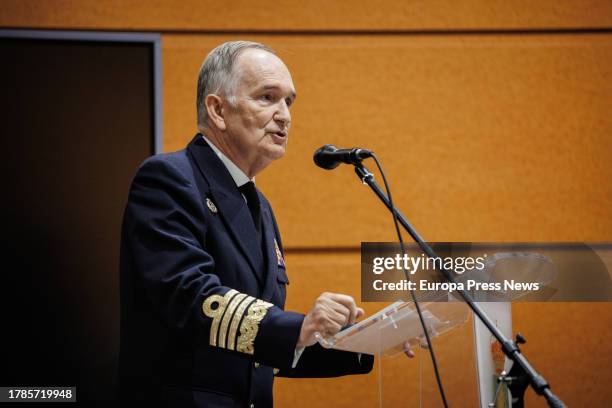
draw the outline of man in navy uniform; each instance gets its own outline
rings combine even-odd
[[[290,108],[297,96],[288,69],[269,47],[257,43],[238,41],[221,44],[207,56],[200,71],[197,91],[198,133],[184,151],[150,157],[140,166],[131,186],[123,223],[121,253],[121,344],[119,378],[120,400],[124,406],[221,407],[272,407],[272,378],[276,375],[295,377],[327,377],[370,372],[373,364],[373,356],[324,349],[315,341],[315,332],[329,337],[364,314],[349,295],[326,293],[320,296],[306,315],[284,311],[287,279],[280,235],[270,204],[254,185],[254,176],[285,154],[291,121]]]

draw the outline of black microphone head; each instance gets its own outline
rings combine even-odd
[[[354,148],[353,151],[354,158],[359,161],[363,160],[364,159],[372,157],[373,153],[369,150],[360,148]],[[357,163],[352,163],[355,164],[359,164]]]
[[[327,170],[331,170],[339,166],[340,162],[336,160],[328,154],[334,152],[338,150],[334,145],[328,144],[323,146],[316,150],[313,156],[314,163],[318,166],[322,168]]]

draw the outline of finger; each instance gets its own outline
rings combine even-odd
[[[409,342],[405,342],[403,346],[403,350],[405,354],[408,358],[413,358],[415,355],[411,348],[411,346]]]
[[[350,320],[351,313],[350,309],[345,306],[342,304],[332,301],[329,305],[330,310],[331,310],[338,314],[342,316],[343,319],[342,323],[338,320],[342,325],[346,325]]]
[[[356,319],[359,319],[365,315],[365,313],[364,309],[363,309],[359,307],[358,306],[357,311]]]
[[[341,330],[342,326],[342,325],[330,321],[326,326],[324,332],[330,337],[335,335]]]
[[[354,324],[357,314],[357,307],[353,298],[350,296],[342,294],[331,294],[332,300],[343,305],[350,310],[350,314],[348,320],[348,324]]]
[[[331,309],[328,314],[328,319],[335,324],[337,324],[341,326],[342,327],[346,325],[347,324],[349,311],[345,308],[339,310]]]

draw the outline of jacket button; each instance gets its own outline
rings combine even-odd
[[[259,368],[260,367],[260,363],[256,362],[255,361],[254,366],[255,368]]]

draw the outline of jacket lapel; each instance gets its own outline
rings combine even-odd
[[[193,157],[202,175],[208,182],[215,204],[222,219],[233,239],[241,249],[260,285],[264,285],[264,271],[258,266],[263,264],[262,253],[249,209],[242,195],[236,186],[234,181],[226,168],[204,139],[198,134],[188,146],[188,150]]]

